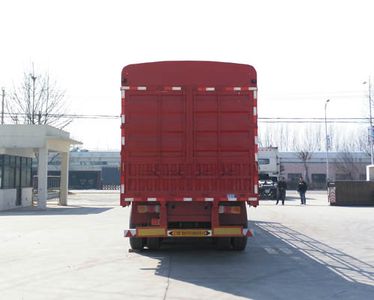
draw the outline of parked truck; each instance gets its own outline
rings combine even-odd
[[[248,227],[246,203],[252,206],[258,206],[257,133],[257,82],[255,69],[249,65],[217,62],[195,61],[168,61],[128,65],[122,69],[121,87],[122,95],[121,132],[122,136],[121,157],[121,181],[120,202],[123,207],[132,205],[129,228],[124,231],[124,236],[130,238],[130,246],[137,250],[146,247],[157,250],[165,239],[196,238],[209,238],[221,249],[243,250],[246,246],[248,236],[252,236],[252,232]]]
[[[263,147],[259,148],[258,158],[259,170],[259,195],[260,199],[276,199],[277,195],[277,183],[279,179],[280,173],[280,163],[278,147],[273,147]]]

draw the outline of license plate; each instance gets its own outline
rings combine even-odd
[[[174,230],[172,229],[167,231],[167,235],[171,237],[207,237],[212,235],[212,231],[211,230],[199,229],[176,229]]]

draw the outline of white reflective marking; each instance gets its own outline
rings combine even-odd
[[[247,235],[248,229],[244,228],[242,229],[242,233],[245,237]]]
[[[234,87],[233,90],[236,91],[241,91],[241,87]]]
[[[180,91],[183,89],[180,87],[172,87],[172,91]]]
[[[182,201],[192,201],[192,198],[186,197],[182,199],[184,200]]]
[[[248,201],[257,201],[257,198],[255,197],[250,197],[249,196]]]
[[[122,145],[125,145],[125,137],[122,137],[121,139]]]
[[[125,201],[130,201],[130,202],[135,200],[133,199],[135,198],[125,198]]]
[[[130,86],[123,86],[122,89],[125,90],[130,90]]]
[[[123,194],[125,191],[125,185],[123,184],[121,184],[121,193]]]
[[[258,162],[258,155],[259,154],[255,153],[255,161]]]
[[[256,183],[254,186],[254,193],[257,194],[258,192],[258,186]]]
[[[148,200],[146,201],[157,201],[157,198],[152,197],[150,197],[146,199]]]
[[[121,116],[122,124],[125,124],[126,119],[125,115],[123,115]]]
[[[258,89],[255,87],[248,87],[249,92],[250,91],[254,91]]]
[[[121,89],[121,97],[124,98],[125,98],[125,89]]]
[[[253,115],[256,116],[257,114],[257,107],[253,107]]]
[[[278,254],[278,252],[274,249],[270,247],[264,247],[265,251],[269,254],[273,255],[274,254]]]
[[[255,141],[254,141],[257,146],[258,143],[258,136],[255,136]]]
[[[131,229],[129,230],[133,237],[134,236],[136,235],[136,229]]]
[[[285,254],[290,255],[293,253],[292,250],[286,247],[279,247],[278,249]]]
[[[253,94],[254,99],[257,99],[257,90],[255,90],[254,89]]]
[[[214,198],[205,198],[205,201],[214,201]]]
[[[147,90],[147,87],[143,86],[138,86],[137,89],[139,91],[143,91]]]
[[[215,87],[206,87],[206,89],[204,90],[209,91],[215,91]]]

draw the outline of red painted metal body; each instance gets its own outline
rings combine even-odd
[[[218,209],[220,204],[239,206],[246,202],[254,206],[258,205],[257,190],[257,89],[256,71],[252,66],[240,64],[213,62],[175,61],[129,65],[122,69],[122,111],[121,186],[121,206],[133,205],[132,226],[150,226],[154,225],[167,227],[173,222],[207,222],[212,229],[214,224],[219,226],[227,222],[220,220]],[[227,211],[228,225],[243,224],[244,205],[242,209],[223,209],[224,215]],[[149,212],[141,205],[159,205],[157,209],[151,208]],[[133,210],[140,204],[142,213]]]

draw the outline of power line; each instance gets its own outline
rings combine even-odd
[[[318,117],[259,117],[258,119],[259,123],[324,123],[324,118]],[[111,119],[115,120],[120,119],[119,115],[90,114],[48,114],[49,117],[72,119]],[[327,123],[345,123],[350,124],[363,123],[367,123],[368,118],[360,117],[336,117],[332,118],[326,118]],[[28,115],[25,113],[9,113],[9,112],[4,115],[11,116],[16,116],[21,117]]]

